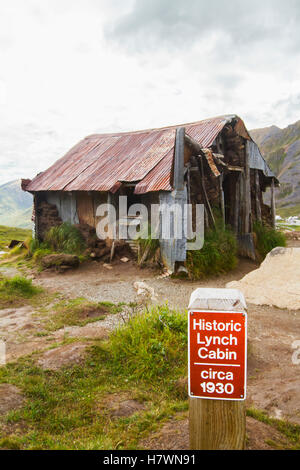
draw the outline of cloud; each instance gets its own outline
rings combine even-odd
[[[183,0],[162,1],[158,0],[136,0],[131,11],[118,19],[106,29],[106,36],[109,40],[126,47],[132,51],[141,52],[158,48],[165,48],[169,50],[189,48],[202,39],[209,41],[216,35],[219,39],[218,44],[222,49],[222,44],[235,46],[235,50],[264,41],[272,41],[273,43],[285,45],[285,38],[291,42],[290,47],[299,45],[300,39],[299,21],[300,17],[300,2],[296,0],[253,0],[247,2],[242,0],[231,0],[227,2],[223,0],[191,0],[187,2]]]
[[[298,100],[300,85],[299,55],[300,47],[300,0],[228,0],[125,0],[54,0],[42,2],[38,0],[14,0],[10,2],[2,2],[0,21],[0,180],[4,182],[22,176],[29,177],[46,168],[83,137],[94,132],[109,132],[147,128],[194,121],[215,115],[237,113],[244,119],[249,128],[263,127],[274,123],[282,127],[300,118]]]
[[[300,120],[300,95],[299,90],[298,92],[292,93],[285,97],[279,100],[273,104],[273,112],[276,112],[285,117],[286,120],[290,120],[291,115],[292,116],[298,116],[297,120]],[[288,121],[291,123],[293,122]]]

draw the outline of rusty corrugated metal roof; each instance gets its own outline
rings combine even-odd
[[[38,175],[26,186],[26,190],[31,192],[60,190],[67,191],[116,191],[120,186],[122,182],[137,182],[135,192],[141,194],[146,192],[163,190],[172,191],[172,173],[176,128],[185,126],[187,134],[204,148],[211,147],[216,138],[226,124],[234,119],[238,126],[239,131],[246,135],[247,131],[242,120],[235,115],[227,115],[178,126],[171,126],[163,128],[123,133],[91,135],[78,143],[63,157],[56,162],[48,169]]]

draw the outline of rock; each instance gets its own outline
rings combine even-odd
[[[264,305],[275,306],[279,308],[295,310],[300,309],[300,248],[285,248],[279,247],[272,250],[267,256],[259,268],[247,274],[244,278],[239,281],[230,282],[225,286],[228,288],[241,290],[248,302],[258,305]]]
[[[128,417],[141,410],[145,410],[145,405],[137,401],[137,400],[130,399],[121,402],[116,406],[112,409],[111,416],[116,417]]]
[[[133,285],[134,287],[137,291],[137,296],[143,297],[146,298],[150,298],[153,300],[155,300],[156,296],[155,295],[154,289],[146,284],[145,282],[139,281],[135,281]]]
[[[141,440],[139,444],[142,448],[146,449],[157,450],[189,450],[189,421],[184,414],[180,414],[178,413],[175,417],[163,424],[163,426],[146,437]]]
[[[41,260],[41,263],[44,268],[50,268],[54,267],[57,268],[61,267],[63,269],[75,268],[79,266],[79,260],[78,256],[69,254],[65,254],[63,253],[61,254],[53,254],[44,256]]]
[[[157,279],[161,279],[169,277],[172,275],[172,271],[170,270],[164,270],[164,272],[158,276],[157,275]]]
[[[118,394],[110,394],[105,398],[102,401],[99,405],[99,409],[104,410],[109,410],[109,415],[113,418],[129,417],[140,411],[146,410],[145,404],[131,397],[127,394],[122,392]]]
[[[18,388],[13,385],[3,383],[5,384],[0,384],[0,416],[4,415],[10,411],[18,409],[22,407],[25,400],[21,392]]]
[[[180,265],[177,271],[179,273],[184,273],[188,274],[188,271],[186,267],[182,265]]]
[[[103,267],[109,270],[112,270],[114,268],[109,264],[105,263],[104,262]]]
[[[38,365],[45,370],[57,370],[62,367],[75,365],[76,364],[80,364],[83,360],[85,355],[85,351],[87,347],[87,344],[77,343],[73,343],[56,348],[46,351],[40,359],[39,358]]]
[[[128,262],[129,260],[129,258],[125,257],[123,257],[119,260],[122,261],[124,263]]]

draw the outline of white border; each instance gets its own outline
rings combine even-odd
[[[207,399],[212,400],[235,401],[245,401],[247,396],[247,336],[248,338],[247,329],[248,319],[246,311],[215,310],[211,310],[207,309],[205,310],[193,309],[189,309],[188,312],[188,394],[190,398]],[[191,395],[190,387],[191,383],[190,372],[190,324],[191,312],[198,313],[220,313],[224,314],[228,313],[233,314],[241,314],[245,316],[245,344],[244,365],[244,394],[243,398],[232,398],[200,396]]]

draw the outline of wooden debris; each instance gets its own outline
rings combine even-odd
[[[112,270],[114,268],[109,264],[105,263],[104,262],[103,267],[109,270]]]
[[[62,254],[53,254],[44,256],[41,260],[41,263],[44,268],[54,268],[64,270],[72,268],[75,268],[79,266],[79,260],[78,256],[69,254],[65,254],[61,253]]]

